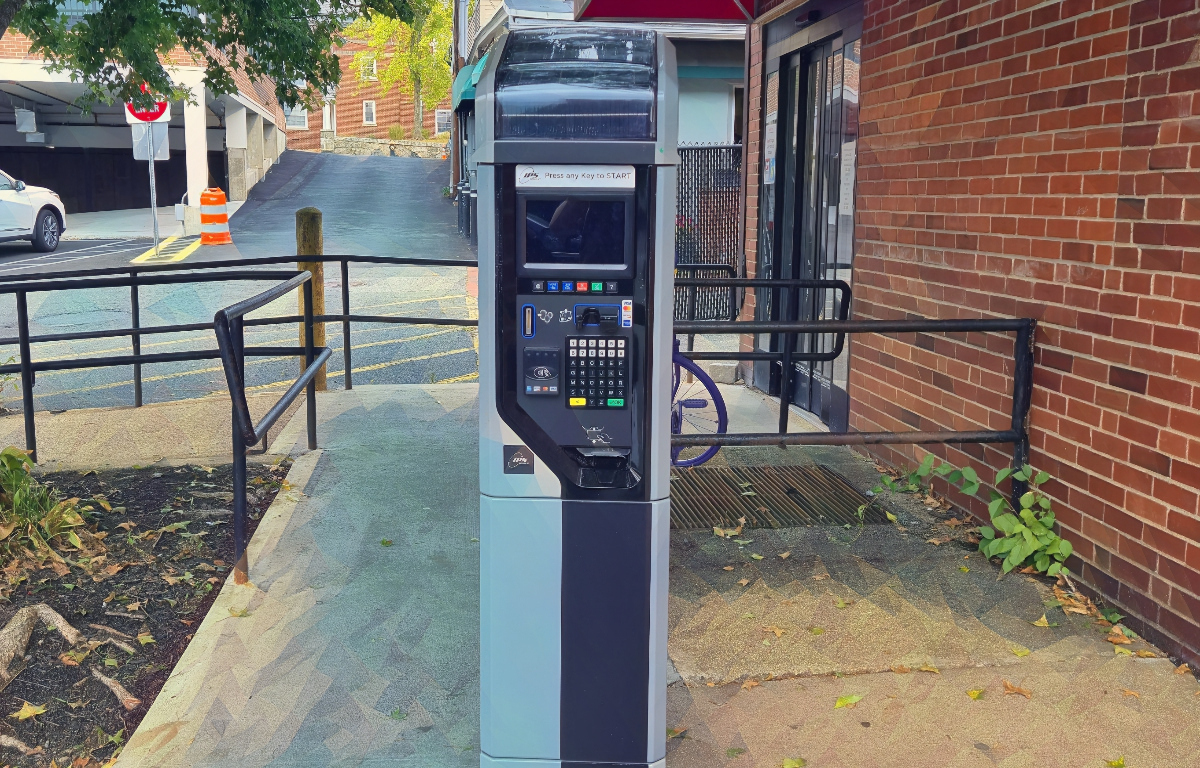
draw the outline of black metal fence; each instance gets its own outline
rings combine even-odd
[[[708,145],[704,146],[681,146],[679,150],[675,259],[677,269],[689,269],[683,276],[702,278],[740,275],[740,183],[742,167],[742,145]],[[675,319],[712,320],[732,316],[737,310],[738,293],[720,288],[702,288],[690,293],[676,289]],[[714,271],[700,270],[701,265],[720,266]]]
[[[684,288],[787,287],[836,288],[844,293],[838,320],[786,322],[780,321],[675,321],[675,334],[742,334],[776,333],[782,335],[781,351],[683,352],[689,359],[734,361],[769,360],[780,364],[783,372],[777,432],[673,435],[672,447],[810,445],[1013,443],[1013,467],[1018,469],[1028,462],[1029,450],[1028,420],[1032,397],[1036,321],[1028,318],[996,319],[962,319],[848,320],[849,287],[840,281],[777,281],[744,279],[679,279],[676,285]],[[788,433],[792,363],[831,361],[843,353],[846,334],[967,333],[972,332],[1015,332],[1013,351],[1013,383],[1009,429],[1002,430],[809,433]],[[828,351],[801,352],[796,344],[797,337],[810,334],[828,334],[834,338]],[[1027,484],[1014,479],[1012,484],[1013,504],[1027,489]]]
[[[479,321],[463,318],[351,314],[349,268],[350,263],[403,266],[477,267],[477,261],[422,258],[332,255],[324,256],[288,256],[188,264],[172,264],[65,271],[47,275],[16,275],[0,281],[0,295],[15,294],[18,337],[0,338],[0,346],[18,345],[20,361],[0,366],[0,375],[19,372],[27,449],[37,461],[34,392],[37,372],[132,366],[134,373],[134,405],[143,404],[142,366],[148,364],[223,359],[221,350],[209,348],[167,353],[142,353],[142,337],[160,334],[211,330],[215,326],[209,322],[142,327],[140,320],[140,287],[155,285],[243,281],[293,280],[298,272],[277,269],[281,264],[295,265],[299,260],[339,263],[341,279],[341,312],[314,316],[314,322],[341,322],[346,389],[352,389],[350,323],[477,326]],[[41,292],[129,287],[131,327],[32,335],[29,328],[28,294]],[[125,337],[131,341],[130,355],[79,356],[41,361],[33,360],[33,345],[40,343]],[[238,321],[239,327],[285,325],[307,322],[303,315],[289,315]],[[245,349],[245,356],[303,356],[303,348],[258,346]],[[275,266],[273,270],[253,268]]]

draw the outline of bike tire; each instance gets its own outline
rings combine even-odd
[[[684,368],[693,375],[710,396],[718,417],[716,434],[723,434],[727,432],[728,420],[726,405],[716,385],[708,374],[693,361],[677,352],[673,355],[674,375],[672,394],[672,403],[674,403],[682,377],[680,368]],[[720,445],[713,445],[697,456],[686,459],[678,458],[683,449],[673,447],[671,451],[673,467],[691,467],[698,466],[712,459],[720,450]]]

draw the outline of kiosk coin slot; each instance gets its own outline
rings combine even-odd
[[[678,105],[674,47],[663,35],[646,29],[586,25],[567,28],[541,27],[504,32],[492,45],[476,89],[473,159],[478,163],[479,213],[481,767],[486,768],[653,766],[665,765],[671,367]]]

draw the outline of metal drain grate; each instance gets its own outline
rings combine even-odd
[[[678,529],[696,529],[736,526],[738,518],[745,517],[747,528],[774,528],[800,526],[859,524],[857,509],[869,501],[842,476],[826,467],[774,466],[754,467],[702,467],[673,471],[671,486],[671,526]],[[868,507],[863,523],[880,524],[888,522],[884,511],[876,507]]]

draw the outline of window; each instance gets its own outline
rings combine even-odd
[[[444,133],[450,131],[452,126],[452,111],[448,109],[437,109],[435,112],[436,133]]]
[[[286,128],[308,130],[308,110],[302,107],[284,107],[285,121]]]
[[[376,125],[376,102],[372,100],[365,100],[363,103],[363,125]]]
[[[364,61],[360,74],[360,79],[368,81],[378,80],[377,67],[377,61],[373,58]]]

